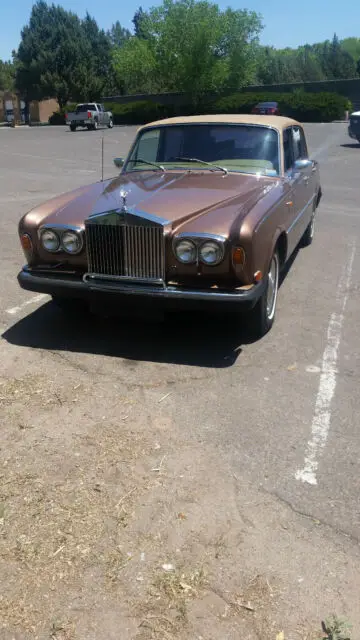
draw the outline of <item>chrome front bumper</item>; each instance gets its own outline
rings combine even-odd
[[[25,266],[18,276],[18,282],[23,289],[56,296],[86,299],[90,302],[94,299],[100,299],[106,296],[114,302],[129,304],[152,300],[154,304],[164,302],[168,308],[174,305],[183,307],[195,305],[200,308],[204,305],[217,305],[228,311],[228,307],[251,309],[263,293],[265,288],[264,281],[245,289],[236,289],[229,291],[214,289],[203,290],[172,286],[160,286],[152,284],[144,284],[93,278],[89,279],[70,276],[63,277],[36,273]]]

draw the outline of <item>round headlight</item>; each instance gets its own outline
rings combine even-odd
[[[54,252],[58,251],[60,245],[60,241],[58,236],[57,233],[51,230],[44,230],[41,234],[41,242],[43,246],[46,250],[50,252]]]
[[[185,240],[185,239],[178,242],[175,247],[175,252],[177,259],[183,263],[190,264],[196,262],[197,256],[197,250],[195,244],[190,240]]]
[[[71,254],[75,254],[79,253],[82,247],[82,241],[80,235],[75,232],[71,231],[67,231],[62,235],[62,239],[61,243],[63,248],[66,252]]]
[[[214,241],[207,241],[201,245],[199,252],[200,258],[202,262],[208,265],[216,265],[222,260],[223,256],[223,249],[221,245]]]

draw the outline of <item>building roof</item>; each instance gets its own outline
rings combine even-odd
[[[140,129],[145,129],[149,127],[166,125],[197,124],[248,124],[268,126],[278,130],[282,130],[290,126],[299,124],[296,121],[286,117],[278,116],[256,115],[246,114],[219,114],[214,115],[199,115],[183,117],[175,117],[152,122],[145,125]]]

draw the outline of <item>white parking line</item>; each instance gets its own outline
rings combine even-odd
[[[320,379],[311,431],[311,438],[308,442],[304,462],[304,467],[295,474],[296,479],[311,485],[317,485],[316,475],[319,463],[318,458],[327,441],[331,419],[331,404],[336,388],[337,361],[345,310],[348,298],[356,247],[353,243],[350,248],[349,259],[343,270],[336,292],[336,309],[332,314],[328,325],[326,346],[323,354]]]
[[[24,302],[20,305],[6,310],[6,313],[11,315],[15,315],[21,311],[24,308],[29,305],[36,304],[48,297],[47,294],[39,294]]]

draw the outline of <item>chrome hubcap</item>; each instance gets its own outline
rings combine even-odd
[[[277,298],[278,284],[279,268],[277,255],[274,255],[271,261],[270,268],[268,275],[267,298],[267,315],[270,320],[272,319],[275,313],[276,301]]]
[[[315,215],[313,215],[311,220],[310,227],[310,237],[312,238],[314,236],[315,224]]]

